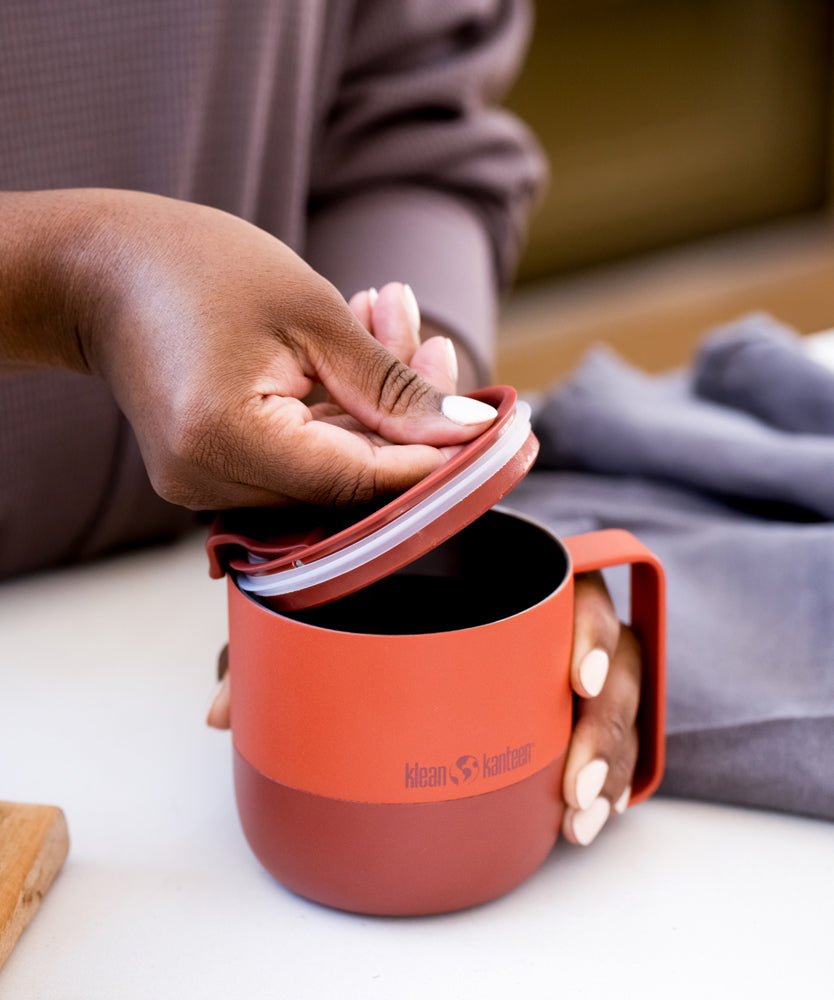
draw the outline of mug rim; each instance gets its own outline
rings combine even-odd
[[[336,635],[375,637],[393,641],[400,641],[419,636],[454,634],[480,629],[502,622],[510,621],[555,598],[564,589],[569,586],[574,574],[574,564],[570,551],[562,538],[539,520],[502,504],[497,504],[466,525],[458,532],[439,543],[435,549],[448,544],[482,519],[494,514],[527,524],[543,533],[560,551],[564,564],[564,569],[558,582],[537,600],[514,612],[460,628],[429,631],[412,631],[404,633],[392,633],[369,631],[353,631],[309,623],[296,616],[297,611],[312,610],[304,606],[298,610],[272,606],[270,602],[273,595],[258,594],[250,591],[240,585],[236,574],[230,574],[230,582],[239,594],[266,612],[305,628]],[[325,608],[374,584],[360,584],[354,590],[342,593],[332,600],[317,606]],[[378,583],[397,575],[398,570],[381,578]],[[422,556],[399,568],[405,571]]]

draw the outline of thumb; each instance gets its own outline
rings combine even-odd
[[[331,341],[326,350],[319,346],[320,356],[313,359],[321,380],[334,402],[371,429],[389,441],[397,443],[419,443],[437,446],[453,445],[470,440],[487,428],[497,416],[497,411],[487,404],[464,396],[446,395],[393,355],[351,316],[350,326],[343,331],[337,342]]]

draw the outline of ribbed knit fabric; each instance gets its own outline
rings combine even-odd
[[[528,209],[543,170],[538,150],[521,124],[491,105],[514,77],[529,31],[530,19],[526,0],[329,0],[5,0],[0,9],[0,187],[9,190],[102,186],[154,192],[223,208],[263,227],[292,246],[345,293],[399,279],[413,285],[425,315],[463,338],[488,369],[496,290],[512,273]],[[0,576],[105,549],[124,541],[177,529],[183,514],[152,498],[130,434],[101,384],[58,373],[0,380],[0,468],[16,471],[0,481]],[[40,528],[45,509],[52,513],[49,531]]]

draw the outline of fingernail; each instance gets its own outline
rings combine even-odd
[[[614,804],[613,807],[613,811],[618,814],[623,814],[627,809],[630,801],[632,790],[631,786],[628,786]]]
[[[445,338],[445,343],[447,354],[448,373],[453,382],[457,382],[459,371],[458,360],[454,343],[450,338]]]
[[[368,298],[370,307],[372,310],[377,301],[379,294],[377,288],[371,287],[368,291]]]
[[[414,292],[408,284],[402,285],[402,295],[408,318],[413,331],[416,335],[420,332],[421,320],[419,306]]]
[[[579,668],[579,676],[582,684],[589,696],[594,697],[600,693],[607,677],[610,663],[608,654],[603,649],[595,648],[590,651],[581,662]]]
[[[493,421],[497,415],[497,411],[490,405],[468,397],[449,395],[444,398],[441,407],[443,415],[456,424],[468,426]]]
[[[580,809],[584,810],[588,809],[601,792],[607,778],[609,766],[605,760],[599,759],[594,759],[581,768],[576,779],[576,798]]]
[[[580,845],[587,846],[595,839],[609,817],[611,808],[607,799],[597,798],[588,808],[574,814],[572,822],[572,829],[575,839]]]

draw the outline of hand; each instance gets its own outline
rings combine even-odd
[[[640,700],[641,672],[641,648],[632,631],[619,622],[601,575],[595,572],[576,576],[574,638],[571,666],[571,683],[576,696],[575,720],[563,777],[563,791],[566,807],[562,826],[565,837],[576,844],[586,845],[592,842],[613,811],[621,814],[627,807],[638,754],[636,718]]]
[[[235,217],[207,207],[135,192],[86,190],[0,195],[0,357],[16,363],[62,364],[103,375],[132,425],[154,488],[166,499],[193,509],[275,505],[304,502],[342,506],[400,492],[443,464],[454,447],[478,435],[494,419],[495,410],[475,401],[448,397],[391,353],[363,327],[336,290],[279,240]],[[317,382],[328,390],[330,402],[307,407],[303,400]]]
[[[378,292],[373,289],[358,293],[350,299],[350,308],[365,328],[399,360],[410,365],[412,369],[442,392],[455,393],[458,375],[458,364],[455,350],[451,340],[441,335],[432,336],[421,342],[419,309],[411,289],[398,283],[391,283]],[[212,697],[206,720],[208,725],[221,730],[230,727],[230,674],[228,670],[228,647],[224,647],[218,661],[218,685]]]

